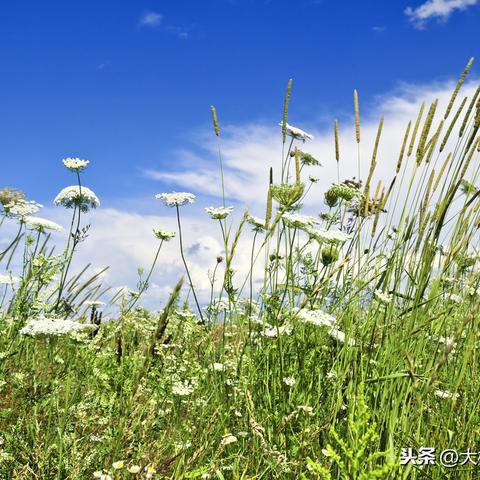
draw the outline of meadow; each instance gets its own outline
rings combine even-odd
[[[53,203],[72,212],[66,244],[53,246],[50,233],[63,227],[36,215],[41,206],[13,187],[0,190],[0,228],[14,224],[18,232],[0,250],[0,478],[15,480],[105,479],[411,479],[478,478],[480,425],[479,396],[480,190],[476,185],[480,169],[480,86],[471,98],[461,96],[461,88],[473,63],[471,59],[459,80],[445,111],[435,102],[425,105],[398,136],[398,151],[390,153],[391,176],[387,184],[375,179],[378,147],[382,139],[383,117],[369,158],[343,158],[337,120],[332,123],[332,142],[338,166],[345,163],[355,176],[333,178],[315,217],[301,213],[318,178],[307,172],[321,163],[308,150],[310,134],[287,123],[292,82],[288,82],[278,134],[283,153],[265,181],[264,215],[256,218],[247,211],[234,223],[224,184],[221,148],[222,129],[212,106],[212,135],[217,136],[223,195],[219,207],[206,209],[224,245],[212,267],[210,301],[199,299],[192,279],[182,226],[182,212],[197,200],[190,192],[158,193],[155,201],[177,219],[177,231],[153,229],[159,245],[150,268],[141,272],[136,290],[113,293],[102,285],[101,272],[73,271],[72,262],[81,242],[88,242],[89,227],[83,223],[85,213],[100,206],[98,196],[81,182],[84,169],[96,167],[85,160],[69,157],[62,162],[77,181],[57,194]],[[161,253],[164,242],[176,242],[185,271],[159,312],[142,308],[142,299],[154,276],[161,276]],[[247,235],[250,243],[248,275],[240,276],[235,266],[240,240]],[[355,90],[353,100],[356,144],[362,140],[359,98]],[[117,318],[106,319],[101,314],[108,305],[118,308]],[[254,288],[254,269],[261,265],[261,289]]]

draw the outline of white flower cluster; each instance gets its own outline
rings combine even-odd
[[[193,204],[195,199],[195,195],[191,193],[185,192],[174,192],[170,193],[166,193],[156,194],[155,198],[162,200],[166,206],[175,207],[182,206],[186,204]]]
[[[35,337],[40,336],[61,336],[76,332],[80,332],[97,328],[96,325],[89,324],[85,324],[66,319],[59,319],[40,317],[41,318],[29,320],[25,326],[19,331],[24,335]]]
[[[296,127],[292,126],[287,123],[286,126],[286,131],[287,135],[288,135],[295,139],[299,139],[304,141],[308,139],[311,140],[314,138],[311,134],[309,134],[302,130]],[[283,128],[283,121],[278,124]]]
[[[385,304],[389,304],[392,302],[393,298],[394,297],[390,294],[385,293],[380,290],[376,289],[374,292],[374,297],[381,303]]]
[[[295,213],[285,213],[282,217],[289,226],[293,228],[297,228],[304,229],[320,223],[317,219],[311,216]]]
[[[221,220],[226,218],[233,211],[233,207],[229,206],[231,207],[217,207],[219,208],[209,207],[205,208],[205,211],[210,215],[212,219]]]
[[[168,241],[174,238],[177,232],[159,229],[153,229],[154,235],[160,240],[164,241]]]
[[[3,274],[0,273],[0,285],[4,284],[5,285],[12,285],[19,282],[19,278],[11,275],[11,273]]]
[[[265,230],[266,226],[265,221],[257,217],[256,217],[249,215],[247,217],[247,222],[252,226],[253,226],[255,231],[258,231]]]
[[[41,218],[42,217],[26,216],[23,220],[29,227],[40,232],[47,230],[59,231],[63,230],[63,227],[56,223],[47,219]]]
[[[33,214],[39,211],[42,207],[44,206],[34,201],[29,201],[22,199],[18,199],[4,206],[5,213],[7,217],[19,218],[21,219],[25,217]]]
[[[172,392],[174,395],[183,396],[187,396],[194,392],[196,387],[193,383],[186,380],[184,381],[177,382],[172,385]]]
[[[79,172],[83,170],[88,166],[89,162],[88,160],[84,160],[77,158],[70,158],[70,157],[62,160],[65,167],[70,170],[74,172]]]
[[[332,244],[342,244],[352,238],[352,236],[341,231],[337,230],[312,229],[308,229],[307,233],[316,240],[320,242],[324,242]]]
[[[287,323],[284,324],[284,325],[277,327],[266,324],[266,328],[260,334],[260,335],[271,338],[275,338],[279,335],[291,335],[293,331],[293,328],[291,324]]]
[[[88,211],[90,207],[95,208],[100,205],[100,201],[93,191],[86,187],[76,185],[74,186],[64,187],[54,200],[55,205],[61,205],[67,208],[79,207],[82,212]]]
[[[459,398],[459,394],[457,393],[452,393],[448,391],[438,390],[437,389],[434,393],[434,395],[440,398],[445,399],[449,399],[456,400]]]
[[[298,313],[296,315],[299,320],[305,323],[310,323],[317,326],[324,326],[333,327],[336,323],[336,319],[331,315],[321,310],[307,310],[303,309],[299,310],[297,308]]]

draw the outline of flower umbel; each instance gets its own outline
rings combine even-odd
[[[186,204],[193,204],[195,199],[195,195],[191,193],[185,192],[173,192],[171,193],[166,193],[156,194],[155,198],[162,200],[166,206],[174,207],[178,206],[182,206]]]
[[[56,197],[54,200],[55,205],[61,205],[67,208],[71,208],[78,207],[82,212],[86,212],[91,208],[95,208],[100,205],[100,201],[93,191],[86,187],[77,185],[64,188]]]
[[[75,172],[79,172],[83,170],[88,167],[89,161],[87,160],[83,160],[79,158],[70,158],[70,157],[62,160],[63,163],[65,167],[71,171]]]
[[[153,229],[154,235],[160,240],[164,241],[168,241],[174,238],[176,234],[176,232],[167,230],[157,229]]]
[[[226,218],[233,211],[233,207],[220,207],[216,208],[212,207],[208,207],[204,210],[208,213],[212,219],[221,220]]]

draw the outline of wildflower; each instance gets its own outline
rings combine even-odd
[[[385,293],[380,290],[376,289],[374,292],[374,296],[379,302],[384,304],[388,304],[392,302],[393,296],[390,294]]]
[[[321,166],[321,163],[315,158],[312,155],[297,148],[294,149],[294,150],[290,152],[290,157],[298,156],[299,159],[302,165],[311,166]]]
[[[82,160],[78,158],[66,158],[62,160],[62,161],[65,167],[71,171],[75,172],[79,172],[83,170],[88,166],[89,162],[88,160]]]
[[[185,382],[181,382],[175,383],[172,387],[172,392],[174,395],[183,396],[187,396],[191,394],[195,389],[195,387],[187,381],[183,381]]]
[[[168,241],[174,238],[176,234],[176,232],[172,231],[157,229],[153,229],[154,234],[159,240],[164,241]]]
[[[341,231],[337,230],[312,229],[307,229],[307,233],[313,238],[319,242],[325,242],[333,244],[342,244],[352,238],[352,236]]]
[[[440,398],[445,399],[451,399],[456,400],[459,398],[459,394],[457,393],[452,393],[448,391],[444,391],[439,389],[434,392],[434,395]]]
[[[331,380],[336,379],[337,377],[337,373],[334,371],[329,371],[328,373],[327,371],[326,377]]]
[[[314,137],[310,134],[306,133],[306,132],[296,127],[292,126],[287,123],[286,126],[286,131],[287,135],[288,135],[295,139],[300,139],[304,141],[304,143],[306,139],[312,140]],[[283,127],[283,122],[279,122],[279,126]]]
[[[223,446],[231,444],[237,442],[237,437],[229,433],[222,437],[221,444]]]
[[[320,326],[324,326],[333,327],[336,323],[336,319],[331,315],[321,310],[305,310],[303,309],[298,311],[297,318],[306,323],[310,323],[314,325]]]
[[[116,470],[122,469],[124,466],[124,461],[116,461],[118,462],[113,462],[112,467]]]
[[[93,473],[94,478],[97,478],[101,480],[113,480],[112,476],[107,473],[105,473],[101,471],[97,471]]]
[[[31,216],[25,216],[22,221],[32,228],[32,229],[36,230],[40,232],[44,232],[46,230],[51,230],[58,231],[63,230],[63,227],[56,223],[52,221],[43,218]]]
[[[153,476],[156,472],[156,469],[152,466],[147,466],[149,467],[145,467],[145,469],[146,473],[145,478],[149,479],[153,477]]]
[[[93,191],[86,187],[76,185],[67,187],[61,190],[54,200],[55,205],[61,205],[67,208],[71,208],[78,207],[83,212],[87,212],[90,208],[95,208],[100,205],[100,201]]]
[[[261,231],[266,229],[265,221],[257,217],[256,217],[249,215],[247,217],[247,221],[250,225],[254,227],[254,231]]]
[[[297,406],[297,409],[302,411],[308,415],[313,416],[314,414],[313,407],[309,406],[305,406],[304,405],[300,406]]]
[[[296,384],[296,381],[294,377],[285,377],[284,376],[283,381],[287,386],[292,387]]]
[[[334,183],[325,194],[325,203],[331,208],[337,205],[339,200],[342,199],[349,203],[352,199],[360,194],[359,190],[343,183],[339,184],[338,183]]]
[[[293,327],[289,324],[287,323],[283,325],[278,327],[268,326],[265,329],[262,333],[262,335],[266,337],[273,338],[277,337],[279,335],[289,335],[293,332]]]
[[[448,293],[445,297],[446,300],[455,303],[460,303],[463,301],[462,297],[456,294],[450,293]]]
[[[42,317],[29,320],[25,326],[20,331],[22,334],[34,337],[41,336],[59,336],[91,329],[97,327],[94,325],[81,323],[66,319],[58,319]]]
[[[0,286],[1,284],[8,285],[12,285],[19,282],[19,278],[14,276],[10,273],[6,274],[1,274],[0,272]]]
[[[33,214],[39,211],[39,209],[44,206],[34,201],[28,201],[22,198],[16,198],[12,202],[2,205],[6,216],[10,218],[17,218],[21,219],[25,217]]]
[[[233,207],[220,207],[216,208],[212,207],[208,207],[204,209],[211,217],[212,219],[221,220],[226,218],[233,211]]]
[[[328,332],[331,337],[341,343],[345,343],[345,333],[337,328],[336,327],[332,327]],[[353,339],[349,339],[348,341],[348,345],[350,346],[354,346],[355,345],[355,341]]]
[[[319,222],[316,218],[309,216],[296,213],[285,213],[282,217],[289,226],[293,228],[297,228],[304,229],[310,227],[315,224],[319,224]]]
[[[97,300],[89,300],[84,302],[84,305],[89,306],[100,306],[105,305],[105,302]]]
[[[135,474],[140,472],[141,468],[139,465],[133,465],[127,468],[128,472],[131,473]]]
[[[313,183],[317,183],[319,181],[319,177],[311,175],[309,175],[309,181]]]
[[[327,246],[329,247],[323,248],[322,247],[321,256],[321,261],[324,266],[327,266],[333,263],[338,260],[339,256],[339,252],[337,248],[336,248],[332,245]]]
[[[304,192],[305,186],[303,183],[296,183],[294,184],[285,184],[271,185],[270,190],[272,197],[284,207],[287,208],[291,207],[294,203],[300,200]]]
[[[191,193],[183,192],[174,192],[170,193],[166,193],[156,194],[155,198],[162,200],[166,206],[175,207],[182,206],[186,204],[193,204],[195,199],[195,195]]]
[[[221,363],[213,363],[213,370],[216,371],[224,371],[225,369],[225,365]]]

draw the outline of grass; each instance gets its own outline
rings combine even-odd
[[[88,237],[88,227],[81,227],[81,214],[96,204],[81,188],[81,167],[69,165],[79,180],[75,195],[58,202],[73,210],[68,245],[57,256],[50,246],[49,225],[36,222],[15,210],[28,208],[24,193],[4,189],[0,194],[4,222],[18,222],[18,233],[0,254],[2,267],[0,329],[0,478],[11,479],[214,479],[394,479],[478,478],[474,463],[463,455],[454,469],[439,466],[439,453],[449,447],[462,452],[475,448],[480,433],[478,344],[480,277],[478,247],[480,216],[480,190],[474,185],[478,177],[480,106],[476,98],[457,104],[456,96],[472,63],[468,65],[443,116],[435,103],[399,136],[400,157],[392,162],[393,178],[387,185],[375,184],[375,152],[364,185],[356,179],[333,183],[325,194],[325,207],[318,218],[299,213],[315,179],[305,186],[306,170],[317,163],[299,142],[303,133],[287,126],[291,81],[288,85],[283,114],[282,135],[281,184],[266,183],[266,221],[246,215],[234,226],[225,207],[209,213],[217,220],[225,254],[216,261],[209,304],[204,308],[197,296],[181,241],[179,254],[187,271],[160,312],[149,312],[140,306],[159,253],[137,292],[110,297],[120,312],[116,321],[102,322],[100,303],[88,308],[86,302],[106,296],[98,273],[89,278],[68,273],[77,245]],[[411,448],[414,455],[427,446],[436,448],[436,465],[400,464],[402,449]],[[235,274],[235,258],[242,237],[251,238],[249,275],[244,279]],[[72,332],[53,335],[47,329],[67,320],[79,321]],[[186,197],[165,197],[174,206],[181,240],[181,213]],[[253,280],[254,266],[263,263],[263,287],[256,293]],[[221,138],[216,111],[212,106],[214,125],[221,163]],[[360,142],[359,98],[355,91],[356,135]],[[336,160],[341,162],[338,129],[335,122]],[[159,233],[160,242],[172,240],[172,233]],[[374,150],[381,140],[382,119]],[[8,272],[17,264],[16,279]]]

